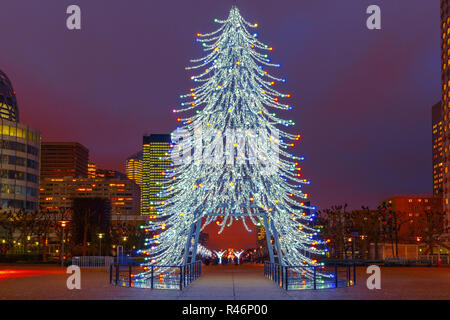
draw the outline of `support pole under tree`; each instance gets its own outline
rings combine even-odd
[[[271,231],[270,231],[267,219],[267,215],[264,215],[263,217],[265,230],[266,232],[266,237],[269,254],[271,264],[275,263],[274,258],[273,247],[271,241]]]
[[[278,259],[278,263],[281,264],[282,264],[281,253],[279,242],[279,236],[277,231],[275,227],[274,226],[272,218],[270,221],[270,226],[271,224],[274,239],[274,243],[277,255],[276,253],[276,255]]]
[[[189,228],[189,234],[187,238],[185,247],[184,258],[183,260],[185,265],[186,263],[187,265],[189,256],[191,246],[192,244],[191,242],[194,229],[194,228],[196,224],[192,223],[190,227]]]
[[[193,246],[191,257],[190,261],[187,261],[188,263],[191,262],[191,263],[196,261],[196,253],[197,251],[199,238],[201,226],[201,220],[200,216],[198,220],[196,223],[195,230],[195,234]]]

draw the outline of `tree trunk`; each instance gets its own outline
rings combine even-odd
[[[47,249],[46,242],[47,235],[45,235],[42,240],[43,240],[42,243],[42,261],[45,262],[47,261],[47,257],[46,250]]]
[[[428,248],[429,254],[433,255],[433,242],[431,237],[429,235],[428,240]]]
[[[87,250],[87,230],[88,232],[87,224],[84,225],[83,238],[83,248],[82,252],[83,256],[86,256]]]
[[[398,233],[400,228],[399,228],[398,224],[397,217],[396,213],[394,213],[394,218],[395,236],[395,257],[398,258],[398,244],[399,240],[398,239]]]

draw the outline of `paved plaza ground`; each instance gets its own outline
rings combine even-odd
[[[243,299],[256,300],[348,299],[354,300],[368,299],[450,299],[450,268],[404,267],[381,267],[381,290],[369,290],[366,286],[367,275],[364,267],[357,268],[357,283],[355,287],[333,289],[294,291],[286,291],[271,281],[264,278],[262,265],[222,266],[203,266],[203,275],[182,291],[176,290],[157,290],[121,287],[109,285],[109,272],[102,270],[90,270],[82,269],[81,274],[81,290],[69,290],[66,286],[66,280],[68,276],[63,268],[54,266],[12,266],[0,265],[0,299],[153,299],[223,300],[239,300]]]

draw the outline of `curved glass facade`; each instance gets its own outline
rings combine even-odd
[[[11,121],[18,122],[19,120],[19,116],[16,97],[16,94],[8,77],[0,70],[0,119],[3,119]]]
[[[5,120],[0,117],[0,206],[1,210],[11,210],[16,211],[21,209],[34,210],[38,210],[39,186],[40,136],[38,131],[27,126],[16,122]]]

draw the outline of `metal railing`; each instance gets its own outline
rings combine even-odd
[[[112,264],[110,267],[110,284],[121,286],[141,288],[152,289],[177,289],[181,290],[197,279],[201,274],[201,261],[196,261],[189,264],[178,266],[162,266],[158,265],[150,266],[137,266],[130,264]]]
[[[109,269],[110,267],[114,262],[114,258],[110,256],[76,256],[72,257],[72,264],[75,265],[79,266],[81,268],[104,268]]]
[[[430,261],[428,262],[433,265],[437,265],[439,260],[441,261],[441,264],[445,265],[449,265],[450,263],[450,258],[448,255],[444,255],[442,254],[439,256],[435,254],[436,255],[422,255],[418,257],[420,258],[418,259]]]
[[[323,266],[286,266],[266,261],[264,264],[264,273],[265,277],[273,281],[286,290],[326,289],[331,288],[345,287],[354,286],[356,283],[356,264],[346,264],[342,263]]]

